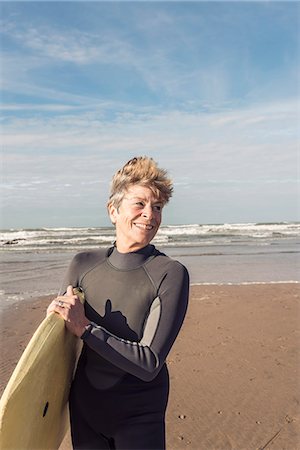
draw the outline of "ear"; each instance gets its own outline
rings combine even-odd
[[[108,207],[109,216],[112,223],[115,224],[116,222],[116,217],[118,213],[117,208],[112,204],[111,203]]]

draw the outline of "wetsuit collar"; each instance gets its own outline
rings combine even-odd
[[[115,246],[108,258],[110,263],[115,267],[119,269],[126,270],[134,269],[139,267],[144,264],[144,263],[149,257],[153,255],[155,248],[153,245],[150,244],[145,247],[136,251],[127,253],[120,253]]]

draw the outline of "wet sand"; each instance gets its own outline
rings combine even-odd
[[[171,383],[171,390],[167,415],[167,450],[184,449],[207,450],[259,450],[300,450],[300,284],[259,284],[254,285],[220,286],[192,286],[188,313],[180,334],[168,358]],[[2,392],[22,352],[44,315],[51,296],[13,304],[10,308],[5,308],[1,316],[1,347],[0,388]],[[68,435],[60,449],[65,450],[71,449]]]

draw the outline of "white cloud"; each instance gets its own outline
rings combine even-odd
[[[72,161],[78,158],[82,165],[92,171],[95,159],[99,161],[108,156],[115,160],[127,154],[150,153],[167,163],[181,180],[183,167],[188,171],[190,184],[202,178],[207,181],[216,179],[216,175],[221,181],[250,179],[255,180],[286,179],[296,177],[297,139],[297,113],[294,100],[283,104],[261,105],[257,108],[246,108],[242,110],[222,111],[208,114],[193,112],[174,111],[158,113],[149,110],[146,114],[135,113],[118,115],[110,120],[106,117],[98,117],[98,111],[83,112],[79,114],[60,114],[47,118],[37,116],[21,119],[11,119],[2,138],[6,149],[6,160],[13,168],[18,154],[25,159],[34,152],[36,160],[47,161],[48,167],[57,165],[58,158]]]
[[[72,62],[79,65],[92,63],[115,64],[133,64],[136,57],[135,48],[128,42],[118,37],[115,32],[113,33],[105,31],[101,32],[90,32],[69,28],[65,30],[47,26],[37,26],[23,25],[12,21],[2,27],[2,32],[17,43],[21,53],[26,49],[31,51],[40,62],[49,64],[51,60],[60,61]]]
[[[0,105],[0,109],[3,111],[13,111],[18,112],[23,111],[27,111],[34,112],[32,111],[45,112],[60,112],[73,111],[79,108],[73,105],[61,104],[28,104],[24,103],[22,104],[2,104]]]
[[[188,211],[187,193],[196,205],[206,203],[211,210],[220,202],[224,210],[240,196],[235,206],[237,212],[243,205],[243,196],[249,195],[254,206],[256,197],[267,192],[275,207],[282,190],[287,199],[292,198],[297,177],[298,109],[295,95],[298,62],[295,53],[294,21],[290,32],[291,10],[283,6],[284,18],[270,2],[262,8],[247,6],[251,20],[238,5],[222,6],[222,14],[216,14],[216,5],[206,5],[203,9],[193,2],[183,8],[161,3],[154,6],[147,1],[142,8],[134,3],[127,4],[126,15],[121,7],[105,3],[102,9],[96,2],[71,4],[73,14],[56,17],[67,5],[57,2],[48,18],[44,9],[30,3],[27,7],[11,6],[16,14],[7,15],[2,29],[6,36],[2,57],[3,74],[1,84],[3,92],[2,116],[4,151],[2,176],[6,185],[7,203],[12,208],[43,204],[44,199],[58,199],[67,208],[69,203],[73,205],[72,194],[84,202],[105,200],[110,175],[126,160],[137,154],[149,154],[170,170],[178,188],[176,204]],[[261,43],[267,44],[269,37],[263,25],[272,33],[274,55],[262,50]],[[10,201],[14,195],[16,203]]]
[[[9,214],[25,209],[35,215],[44,214],[40,205],[53,203],[65,213],[75,208],[79,210],[82,218],[94,206],[95,224],[108,224],[105,207],[110,179],[115,170],[133,155],[148,154],[158,161],[160,165],[168,169],[175,182],[174,200],[165,217],[166,222],[178,223],[207,221],[211,222],[243,220],[296,220],[295,204],[297,173],[297,146],[296,137],[287,140],[286,131],[280,119],[276,122],[271,121],[268,131],[271,136],[277,133],[277,139],[265,140],[253,131],[250,118],[255,117],[256,111],[240,111],[240,119],[229,124],[217,126],[213,119],[226,117],[225,112],[213,115],[195,114],[178,112],[148,115],[146,119],[138,116],[120,117],[114,122],[100,122],[68,117],[67,123],[60,117],[53,118],[51,125],[45,123],[32,125],[29,135],[23,134],[12,138],[4,156],[4,183],[8,185],[4,198],[4,205]]]

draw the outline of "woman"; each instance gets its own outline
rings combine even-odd
[[[68,329],[83,340],[83,347],[70,394],[70,412],[72,441],[74,449],[159,450],[165,449],[165,417],[169,388],[168,372],[165,361],[184,320],[188,301],[189,277],[185,267],[160,252],[150,243],[156,234],[161,223],[162,209],[172,195],[172,184],[165,170],[159,168],[151,158],[139,157],[132,159],[113,176],[108,207],[109,216],[116,229],[116,241],[113,247],[77,254],[71,262],[62,291],[66,294],[56,298],[48,308],[48,314],[54,311],[64,318]],[[84,292],[86,301],[84,307],[73,293],[73,288],[79,286]]]

